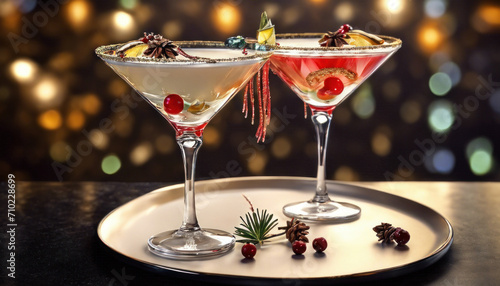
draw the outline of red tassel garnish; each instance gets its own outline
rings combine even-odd
[[[269,125],[271,116],[271,99],[269,83],[269,63],[266,63],[261,70],[259,70],[256,76],[257,86],[257,94],[259,106],[259,126],[255,135],[257,139],[257,142],[263,141],[264,143],[267,130],[267,125]],[[255,114],[254,84],[253,79],[248,82],[244,92],[244,97],[242,113],[245,113],[245,119],[247,116],[248,108],[247,91],[250,96],[250,103],[252,106],[252,119],[251,123],[254,124]]]

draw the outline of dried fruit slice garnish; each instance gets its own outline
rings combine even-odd
[[[125,57],[138,57],[142,56],[143,52],[148,48],[148,45],[146,44],[141,44],[136,46],[135,46],[124,51],[123,53]]]
[[[345,39],[349,45],[360,46],[364,46],[379,45],[384,43],[383,39],[373,34],[368,33],[361,30],[353,30],[347,33],[347,35],[346,39]]]
[[[341,76],[345,77],[348,81],[354,82],[357,78],[357,74],[354,72],[350,70],[343,68],[336,67],[334,68],[325,68],[312,72],[307,75],[306,80],[310,86],[314,88],[318,86],[319,84],[323,82],[328,78],[330,77]]]
[[[201,113],[210,107],[203,99],[203,101],[195,100],[189,107],[187,110],[189,112],[195,114],[199,114]]]

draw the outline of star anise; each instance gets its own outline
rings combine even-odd
[[[148,36],[147,40],[148,48],[144,51],[144,55],[150,57],[158,58],[175,59],[178,54],[178,46],[174,44],[171,40],[165,38],[158,34],[154,35],[152,39]]]
[[[319,41],[320,45],[324,47],[341,47],[348,44],[346,40],[344,40],[348,37],[347,32],[348,32],[353,29],[350,25],[346,24],[344,24],[335,32],[328,31],[328,32],[324,34],[322,38]]]

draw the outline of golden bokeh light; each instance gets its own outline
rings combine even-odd
[[[74,56],[72,53],[68,52],[61,52],[56,54],[50,59],[48,64],[51,69],[57,71],[63,72],[73,67],[75,63]]]
[[[382,132],[376,132],[372,137],[371,143],[372,151],[377,155],[381,157],[387,156],[390,153],[392,144],[391,143],[390,139],[387,135]]]
[[[115,11],[111,16],[111,23],[110,23],[113,28],[109,35],[118,40],[122,40],[129,39],[136,36],[137,26],[136,22],[133,16],[127,12],[121,11]]]
[[[165,23],[162,28],[162,33],[166,38],[174,40],[175,39],[179,38],[182,33],[183,29],[182,22],[174,20]]]
[[[336,6],[336,7],[333,12],[334,17],[340,21],[350,21],[352,18],[354,13],[354,9],[353,5],[349,2],[343,2]]]
[[[51,75],[45,75],[38,80],[34,85],[32,90],[33,102],[38,108],[42,109],[49,108],[57,106],[61,103],[63,99],[62,84],[57,78]]]
[[[430,53],[435,51],[439,49],[442,45],[445,39],[445,35],[437,23],[433,22],[426,22],[418,29],[417,33],[417,37],[420,48],[425,52]]]
[[[334,174],[334,179],[340,181],[359,181],[359,174],[354,170],[351,167],[343,165],[343,166],[338,167]]]
[[[59,111],[55,110],[48,110],[39,115],[38,120],[38,124],[43,128],[49,130],[54,130],[59,128],[62,124],[62,117]]]
[[[123,30],[125,30],[129,28],[133,25],[134,21],[132,16],[131,15],[127,13],[122,11],[118,11],[113,14],[113,22],[116,28]]]
[[[77,31],[83,30],[87,27],[88,22],[91,18],[93,9],[91,4],[87,1],[83,0],[72,0],[64,6],[65,8],[65,15],[66,19],[73,29]]]
[[[212,12],[212,18],[214,22],[216,29],[223,34],[229,35],[234,33],[239,30],[242,18],[240,12],[234,5],[227,3],[219,2],[214,8]]]
[[[69,129],[74,130],[79,130],[84,126],[85,122],[85,117],[83,113],[79,110],[74,110],[68,113],[66,120],[66,125]]]
[[[152,156],[153,154],[153,150],[152,146],[150,142],[143,142],[135,147],[130,154],[130,160],[134,165],[138,166],[142,165],[148,161]]]
[[[216,128],[211,126],[207,126],[204,131],[203,134],[203,139],[204,145],[210,148],[215,148],[219,146],[221,142],[221,136],[219,130]]]
[[[258,152],[252,160],[249,160],[247,165],[249,172],[255,175],[263,174],[264,171],[268,161],[268,157],[266,153],[260,152]]]
[[[172,153],[176,149],[176,145],[174,140],[172,137],[165,135],[159,135],[155,140],[154,144],[156,149],[159,153],[166,154]]]
[[[408,124],[412,124],[418,121],[421,117],[422,113],[422,109],[421,105],[417,102],[412,100],[407,100],[409,101],[404,102],[401,107],[400,110],[400,115],[403,120]]]
[[[292,145],[289,139],[285,137],[279,137],[274,140],[271,146],[271,153],[272,153],[274,157],[281,159],[288,157],[292,149]]]
[[[108,86],[108,92],[114,96],[116,97],[120,97],[126,93],[130,90],[130,86],[125,83],[122,79],[117,78],[115,79],[110,81],[110,82]]]
[[[52,159],[59,162],[65,162],[70,154],[69,150],[69,146],[66,142],[62,141],[57,141],[59,142],[56,142],[50,146],[49,153]]]
[[[402,0],[384,0],[383,2],[383,6],[390,12],[396,14],[400,13],[403,11],[405,2]]]
[[[10,74],[16,81],[20,83],[25,84],[33,82],[38,72],[38,65],[33,61],[29,59],[25,58],[19,58],[10,64],[9,70]]]
[[[91,115],[95,114],[100,110],[101,106],[101,102],[99,98],[94,94],[86,94],[82,99],[80,103],[80,106],[84,112]]]
[[[500,29],[500,6],[491,4],[483,4],[476,10],[471,19],[472,25],[476,30],[482,33],[487,33],[496,30]]]
[[[89,134],[88,138],[93,145],[98,149],[103,150],[107,148],[109,144],[109,136],[105,133],[102,131],[98,129],[92,129],[89,133]]]

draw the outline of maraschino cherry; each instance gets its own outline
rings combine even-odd
[[[182,97],[177,94],[169,94],[164,100],[164,109],[168,114],[175,115],[180,113],[184,108],[184,102],[182,98]]]
[[[344,89],[344,85],[342,81],[337,77],[329,77],[324,81],[324,85],[317,93],[318,98],[322,100],[330,100],[337,96],[337,95],[341,94]]]

